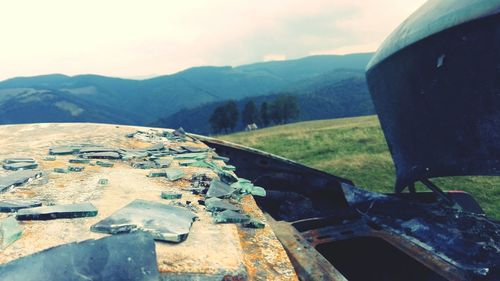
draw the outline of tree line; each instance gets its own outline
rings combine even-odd
[[[289,94],[281,94],[272,101],[270,102],[262,102],[258,108],[253,100],[251,100],[246,103],[241,113],[241,121],[244,126],[255,123],[260,127],[266,127],[275,124],[285,124],[298,117],[300,113],[296,97]],[[222,132],[227,133],[234,131],[238,124],[240,115],[236,101],[230,100],[215,108],[209,119],[210,124],[213,132],[218,133]]]

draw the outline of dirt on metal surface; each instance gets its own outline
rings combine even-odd
[[[0,199],[38,199],[45,205],[91,202],[98,210],[97,217],[20,222],[23,228],[23,236],[4,250],[0,256],[0,264],[58,245],[103,237],[107,234],[91,232],[90,226],[107,217],[135,199],[140,199],[167,204],[191,202],[199,219],[193,223],[188,237],[184,242],[176,243],[155,242],[159,272],[166,277],[170,276],[185,280],[192,276],[205,276],[209,279],[225,276],[243,278],[243,280],[297,280],[292,266],[284,250],[269,226],[262,229],[245,229],[236,224],[213,224],[211,215],[196,203],[202,197],[186,190],[191,184],[190,179],[192,174],[202,172],[211,177],[217,177],[209,168],[181,167],[175,159],[170,167],[182,169],[187,175],[182,179],[172,182],[164,178],[151,178],[147,176],[151,170],[133,169],[127,161],[113,161],[114,167],[110,168],[85,164],[70,164],[85,167],[82,172],[54,173],[54,168],[63,168],[69,165],[68,160],[74,158],[74,155],[57,155],[55,161],[44,161],[51,146],[90,143],[107,147],[128,149],[149,147],[152,143],[146,140],[125,137],[126,134],[140,130],[147,131],[152,129],[140,127],[91,124],[30,124],[0,126],[0,159],[25,156],[35,158],[40,166],[40,170],[46,173],[42,178],[0,194]],[[264,220],[264,216],[251,196],[247,195],[241,200],[241,206],[244,211],[258,219]],[[196,147],[206,147],[202,144],[189,141],[180,143],[164,141],[165,147],[178,147],[185,145]],[[163,200],[160,195],[162,191],[182,193],[182,200]],[[108,179],[108,184],[103,186],[98,183],[100,179]]]

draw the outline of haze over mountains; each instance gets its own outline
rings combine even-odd
[[[195,67],[177,73],[144,80],[121,79],[95,75],[66,76],[59,74],[14,78],[0,82],[0,124],[48,122],[98,122],[141,125],[152,124],[171,127],[183,126],[188,130],[200,133],[208,133],[208,117],[215,106],[222,101],[230,99],[238,100],[240,104],[252,96],[257,103],[271,99],[276,93],[289,92],[298,96],[302,120],[372,114],[373,110],[364,79],[364,69],[372,53],[339,56],[333,55],[312,56],[296,60],[264,62],[234,67]]]

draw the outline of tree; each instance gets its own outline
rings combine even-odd
[[[262,127],[266,127],[269,126],[271,120],[270,119],[268,104],[267,102],[262,102],[260,109],[260,119]]]
[[[238,115],[239,115],[237,107],[236,102],[232,101],[228,101],[223,105],[216,107],[209,119],[212,129],[216,133],[221,132],[223,129],[227,134],[229,130],[233,130],[236,126],[238,119]]]
[[[297,100],[295,96],[288,94],[282,94],[275,99],[271,105],[271,110],[270,116],[274,123],[278,124],[282,124],[287,123],[291,120],[299,116],[299,110]]]
[[[235,101],[233,100],[231,100],[227,102],[224,107],[226,112],[227,120],[227,127],[225,128],[230,128],[232,132],[233,131],[238,121],[238,114],[239,116],[237,105]],[[226,132],[227,134],[227,129]]]
[[[255,103],[251,100],[245,104],[244,109],[242,113],[242,117],[243,125],[253,124],[254,123],[258,123],[259,113]]]

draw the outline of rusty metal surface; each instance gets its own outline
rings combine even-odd
[[[152,145],[150,141],[133,138],[124,138],[125,134],[133,132],[138,129],[146,131],[151,129],[140,127],[88,124],[35,124],[0,126],[0,158],[7,158],[13,155],[28,155],[35,158],[40,164],[41,171],[47,171],[48,182],[37,181],[1,194],[0,199],[25,198],[37,198],[45,204],[91,202],[96,206],[99,212],[96,217],[45,221],[31,221],[21,222],[24,232],[22,238],[1,252],[0,264],[54,246],[92,238],[104,238],[105,234],[91,232],[89,227],[106,217],[135,199],[141,199],[168,204],[167,200],[162,199],[160,195],[162,191],[177,192],[182,194],[182,202],[191,200],[198,210],[195,214],[200,218],[193,224],[187,240],[178,244],[155,242],[159,269],[163,277],[169,280],[220,280],[225,277],[246,280],[296,280],[295,272],[283,249],[270,228],[247,230],[235,224],[214,224],[209,213],[196,203],[201,197],[186,190],[191,184],[189,179],[192,174],[202,172],[214,177],[217,176],[209,169],[190,167],[179,167],[177,159],[172,165],[181,169],[187,174],[185,178],[172,183],[164,178],[150,178],[146,176],[151,170],[135,169],[128,162],[114,161],[114,168],[86,165],[83,172],[62,174],[52,173],[53,168],[67,166],[72,155],[60,156],[54,161],[43,161],[50,146],[89,143],[99,144],[107,147],[132,148],[146,148]],[[251,211],[254,216],[262,218],[262,213],[249,194],[239,205]],[[97,183],[102,177],[109,180],[108,185],[102,186]],[[186,144],[195,147],[206,147],[202,144],[190,141]],[[187,143],[165,143],[165,145],[176,147]]]

